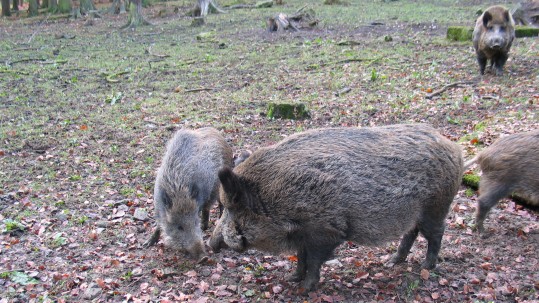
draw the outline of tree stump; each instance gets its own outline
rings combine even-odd
[[[471,41],[472,39],[473,28],[465,26],[449,26],[447,30],[447,39],[455,41]]]
[[[310,118],[310,114],[306,108],[305,104],[301,103],[292,104],[286,103],[269,103],[268,108],[267,116],[270,118],[276,118],[287,119],[300,120]]]
[[[280,13],[273,17],[270,17],[267,21],[267,30],[271,32],[274,31],[282,31],[290,29],[298,31],[303,28],[310,28],[316,26],[319,22],[313,9],[306,9],[304,7],[299,10],[293,15],[289,16],[283,13]]]

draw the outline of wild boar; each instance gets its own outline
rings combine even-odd
[[[512,194],[516,195],[532,205],[539,206],[539,130],[528,132],[520,133],[502,137],[471,160],[466,162],[465,167],[466,169],[474,163],[478,164],[482,172],[479,188],[480,195],[478,199],[478,206],[476,214],[476,228],[479,233],[484,232],[484,221],[489,211],[499,200]]]
[[[378,245],[404,236],[391,263],[404,262],[419,232],[428,240],[428,251],[422,266],[426,268],[435,267],[445,227],[445,219],[459,186],[463,170],[462,152],[458,146],[445,138],[432,128],[424,125],[396,125],[384,127],[364,128],[332,128],[312,130],[293,135],[270,147],[260,148],[233,170],[226,168],[218,172],[221,183],[220,197],[225,209],[209,241],[214,252],[226,246],[240,252],[252,248],[275,253],[292,252],[298,255],[297,271],[288,279],[298,282],[302,281],[300,291],[315,289],[319,281],[321,265],[332,256],[334,249],[345,241],[353,241],[362,245]]]
[[[491,67],[495,68],[496,75],[501,75],[503,72],[503,67],[507,60],[512,43],[515,37],[514,22],[510,12],[504,6],[491,6],[477,19],[473,34],[473,43],[480,69],[480,74],[484,75],[487,60],[490,60]]]
[[[208,227],[209,211],[214,202],[218,199],[219,186],[218,173],[221,169],[232,167],[232,150],[217,129],[209,127],[196,130],[183,129],[176,132],[172,139],[168,142],[165,154],[157,174],[154,190],[154,198],[155,216],[157,225],[150,239],[143,244],[147,247],[154,245],[159,239],[161,232],[163,232],[165,245],[188,253],[191,257],[198,259],[206,255],[202,234],[200,221],[202,220],[202,230]]]

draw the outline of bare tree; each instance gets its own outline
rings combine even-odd
[[[29,17],[33,16],[37,16],[38,14],[38,8],[39,4],[38,4],[37,0],[29,0],[28,15]]]
[[[130,0],[129,4],[129,8],[128,23],[121,28],[132,28],[143,25],[150,25],[150,23],[144,19],[143,15],[142,14],[142,0]]]
[[[11,16],[10,5],[10,4],[9,0],[1,0],[2,12],[2,16]]]

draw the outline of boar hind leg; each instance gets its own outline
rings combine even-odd
[[[154,231],[152,235],[147,241],[143,243],[143,247],[148,248],[146,247],[150,247],[154,245],[158,242],[160,235],[161,230],[160,230],[159,226],[157,226]]]
[[[209,224],[209,216],[211,205],[212,204],[207,204],[202,208],[200,216],[201,218],[201,228],[203,231],[207,229]]]
[[[478,200],[478,205],[476,215],[476,228],[479,233],[484,233],[484,227],[483,223],[488,213],[492,207],[496,205],[499,200],[509,195],[511,191],[508,187],[501,184],[482,182],[480,185],[481,194]]]
[[[428,225],[423,225],[420,229],[423,236],[427,239],[428,245],[427,252],[425,260],[420,267],[427,269],[432,269],[436,267],[437,260],[439,252],[441,247],[441,243],[445,228],[444,220],[440,219],[439,221],[429,222]]]
[[[396,254],[394,254],[389,263],[391,264],[395,264],[400,263],[405,261],[415,240],[417,237],[419,232],[419,228],[415,227],[414,229],[405,234],[400,243]]]

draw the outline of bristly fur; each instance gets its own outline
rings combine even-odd
[[[483,222],[491,208],[501,199],[510,195],[515,194],[532,205],[539,206],[539,130],[528,132],[520,133],[502,137],[467,163],[473,161],[478,164],[482,172],[481,180],[479,185],[480,193],[478,201],[479,205],[476,217],[477,230],[483,231]]]
[[[405,233],[396,261],[404,260],[419,231],[429,240],[429,248],[424,266],[431,269],[435,265],[444,229],[444,221],[454,196],[458,191],[463,171],[462,152],[458,145],[449,141],[432,128],[424,125],[396,125],[386,127],[364,128],[336,128],[312,130],[293,135],[275,145],[259,149],[233,170],[225,169],[218,174],[222,184],[221,199],[225,208],[223,216],[218,222],[210,241],[211,248],[218,249],[223,241],[230,247],[239,251],[251,248],[277,253],[289,251],[297,252],[299,258],[298,269],[293,280],[303,280],[303,286],[307,289],[313,288],[318,281],[320,265],[330,257],[335,247],[345,241],[353,241],[362,245],[377,245],[397,239]]]
[[[477,19],[473,34],[473,43],[480,69],[480,74],[484,74],[485,68],[488,60],[489,60],[497,75],[501,74],[506,61],[515,36],[514,21],[509,10],[502,6],[491,6]]]

